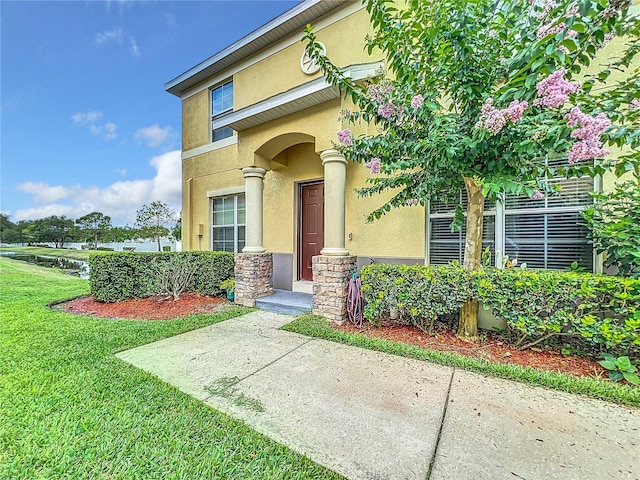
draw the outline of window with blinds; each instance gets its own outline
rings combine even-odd
[[[581,210],[594,201],[589,194],[594,190],[594,181],[591,177],[570,178],[552,178],[545,180],[551,184],[559,184],[562,188],[559,194],[536,200],[523,196],[508,195],[504,199],[493,204],[486,201],[483,236],[483,250],[487,245],[491,248],[493,264],[496,257],[496,249],[499,253],[498,258],[505,253],[511,259],[517,258],[520,263],[525,262],[529,268],[554,269],[568,269],[573,262],[590,271],[594,269],[594,254],[593,249],[587,238],[587,230],[580,215]],[[454,207],[444,205],[439,202],[432,202],[429,215],[430,234],[429,243],[429,264],[445,264],[453,260],[463,261],[465,230],[452,233],[449,227],[452,220]],[[462,197],[464,206],[467,198]]]
[[[464,246],[466,230],[465,224],[458,232],[451,232],[451,224],[454,216],[455,206],[439,201],[432,201],[430,208],[430,231],[429,254],[429,264],[436,265],[443,265],[453,261],[458,261],[462,263],[464,255]],[[496,203],[486,200],[485,205],[483,229],[483,251],[488,246],[491,252],[492,265],[495,258],[495,223]],[[460,200],[466,206],[467,198],[466,192],[461,192]]]

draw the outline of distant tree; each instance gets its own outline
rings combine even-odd
[[[166,203],[159,201],[154,201],[149,205],[144,205],[141,209],[137,211],[136,224],[141,230],[142,234],[156,239],[158,247],[158,251],[161,251],[160,238],[168,235],[169,231],[165,225],[171,222],[175,219],[175,215],[169,208]]]
[[[176,240],[181,240],[182,236],[181,229],[182,229],[181,220],[181,213],[179,217],[180,218],[178,218],[174,227],[172,228],[171,233],[172,237]]]
[[[64,242],[72,236],[74,227],[74,221],[63,216],[57,216],[53,215],[42,219],[35,220],[34,223],[35,228],[33,229],[35,236],[35,241],[46,243],[54,243],[56,248],[64,248]]]
[[[126,225],[122,227],[120,226],[113,227],[106,231],[103,237],[104,240],[110,242],[122,242],[136,238],[138,234],[136,230],[130,226]]]
[[[20,243],[15,240],[18,236],[17,225],[9,220],[10,216],[6,214],[0,214],[0,243]]]
[[[109,230],[111,227],[111,217],[98,212],[92,212],[77,219],[76,223],[83,233],[92,235],[94,248],[97,248],[99,237]]]

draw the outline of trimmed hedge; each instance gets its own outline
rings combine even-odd
[[[425,331],[431,330],[433,321],[458,312],[460,307],[468,297],[478,299],[497,316],[507,321],[507,332],[519,346],[544,341],[557,344],[569,340],[580,349],[596,353],[604,351],[640,358],[640,280],[621,277],[568,272],[521,269],[505,269],[487,268],[470,274],[458,265],[432,266],[376,265],[362,267],[362,291],[366,304],[364,312],[367,319],[373,323],[386,316],[390,308],[396,306],[402,310],[406,320]]]
[[[139,252],[121,252],[105,254],[94,253],[89,256],[91,294],[96,300],[104,302],[116,302],[131,298],[143,298],[152,296],[156,294],[159,282],[157,265],[168,262],[170,258],[179,258],[193,265],[195,270],[186,291],[209,295],[219,295],[223,293],[219,286],[221,282],[234,276],[234,253],[203,251],[191,251],[189,252],[159,252],[155,253]]]
[[[432,331],[434,322],[439,317],[457,312],[471,294],[471,274],[462,268],[454,266],[416,266],[376,264],[363,267],[361,272],[363,296],[366,302],[364,312],[365,318],[373,323],[388,313],[390,309],[397,307],[409,322],[424,331]]]

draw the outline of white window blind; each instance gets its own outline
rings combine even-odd
[[[594,271],[594,256],[593,249],[587,238],[587,230],[580,215],[582,209],[593,202],[589,193],[594,190],[594,181],[591,177],[570,178],[555,178],[545,179],[550,185],[559,184],[562,188],[559,195],[550,195],[538,200],[534,200],[525,196],[507,195],[505,199],[494,204],[485,201],[485,211],[483,237],[483,249],[488,245],[491,249],[493,261],[497,249],[511,259],[517,258],[520,263],[525,262],[529,268],[556,269],[567,269],[574,262],[589,271]],[[445,205],[440,202],[433,202],[429,214],[430,235],[429,242],[429,264],[445,264],[452,260],[463,260],[465,230],[452,233],[449,228],[455,207]],[[550,162],[556,165],[567,160],[559,159]],[[462,195],[463,205],[466,205],[466,197]]]

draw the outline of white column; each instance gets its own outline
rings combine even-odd
[[[258,167],[247,167],[242,169],[243,175],[245,179],[246,219],[246,233],[245,246],[242,251],[244,253],[265,253],[266,249],[263,246],[263,182],[266,170]]]
[[[332,149],[323,151],[320,155],[324,169],[324,216],[325,220],[324,247],[320,253],[327,256],[346,256],[350,254],[345,247],[345,199],[346,177],[346,159],[337,151]]]

